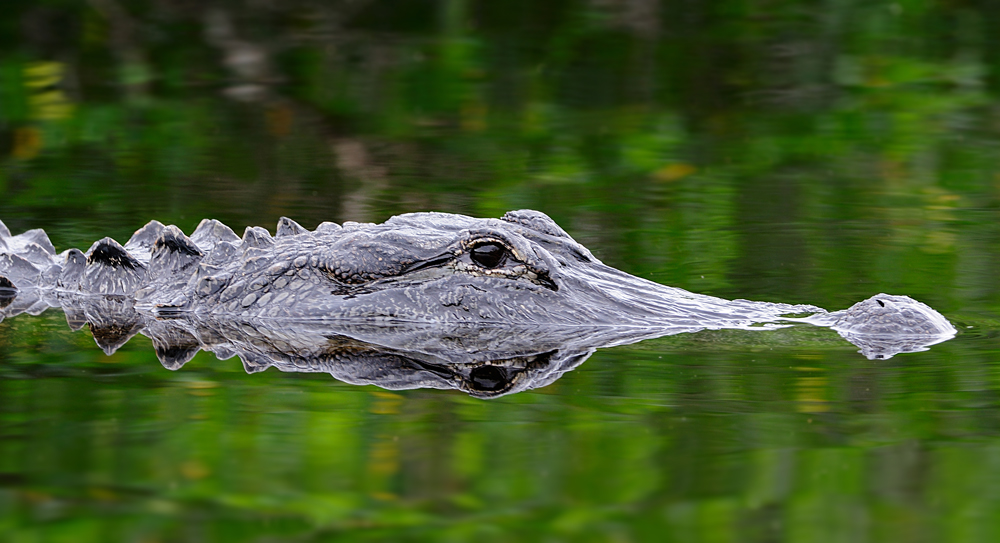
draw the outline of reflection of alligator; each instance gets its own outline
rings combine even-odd
[[[443,325],[400,323],[389,325],[323,321],[298,321],[293,324],[253,318],[237,321],[190,316],[147,321],[142,333],[151,338],[162,364],[169,369],[177,369],[201,349],[212,351],[222,360],[239,354],[247,373],[255,373],[272,367],[289,372],[322,372],[351,384],[372,384],[389,389],[434,388],[456,388],[478,397],[494,397],[548,385],[586,360],[598,348],[625,344],[660,335],[662,331],[636,327],[626,330],[604,327]]]
[[[259,227],[247,228],[242,238],[218,221],[204,220],[189,238],[177,228],[153,221],[135,233],[124,247],[108,237],[97,242],[85,254],[73,248],[57,255],[43,230],[33,230],[14,237],[0,224],[0,316],[38,312],[53,306],[63,307],[72,322],[75,307],[86,308],[92,327],[103,319],[94,308],[113,305],[134,314],[134,322],[105,316],[112,326],[95,326],[101,333],[126,337],[145,326],[156,340],[155,327],[163,322],[199,322],[197,329],[240,329],[240,323],[255,323],[250,329],[290,329],[290,322],[336,322],[338,326],[402,325],[469,330],[474,327],[514,330],[600,330],[601,341],[590,342],[586,349],[615,342],[608,337],[637,338],[708,329],[772,327],[799,321],[834,328],[871,358],[886,358],[900,352],[920,350],[954,336],[955,330],[938,312],[910,298],[880,294],[843,311],[828,313],[818,307],[715,298],[653,283],[603,265],[542,212],[514,211],[497,220],[438,213],[415,213],[394,217],[382,224],[324,223],[311,233],[287,218],[279,221],[276,237]],[[361,343],[383,345],[387,343],[336,332]],[[243,355],[248,367],[258,367],[251,352],[232,351]],[[188,334],[199,348],[208,348],[200,333]],[[474,341],[473,349],[490,348]],[[547,337],[565,337],[564,331]]]

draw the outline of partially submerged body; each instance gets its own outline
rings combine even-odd
[[[167,319],[197,321],[199,330],[238,327],[238,323],[253,322],[253,328],[289,329],[331,322],[339,326],[414,326],[453,330],[475,327],[548,330],[546,337],[580,337],[582,331],[601,340],[574,343],[581,350],[651,337],[709,329],[774,327],[799,322],[832,328],[860,347],[868,358],[886,358],[900,352],[916,351],[954,336],[955,328],[935,310],[908,297],[880,294],[847,309],[830,313],[816,306],[720,299],[654,283],[604,265],[547,216],[534,210],[511,211],[500,219],[482,219],[443,213],[414,213],[394,217],[382,224],[324,223],[312,232],[283,218],[274,237],[260,227],[247,228],[242,238],[220,222],[206,219],[188,238],[177,228],[150,221],[123,246],[108,237],[97,242],[85,253],[74,248],[57,254],[43,231],[35,230],[13,237],[0,222],[0,318],[24,312],[36,314],[49,307],[63,307],[71,321],[75,307],[93,323],[104,306],[125,307],[142,329]],[[209,350],[205,339],[189,332],[186,342]],[[496,349],[470,341],[466,351]],[[255,356],[245,350],[239,353],[246,363]],[[114,330],[133,329],[117,321]]]

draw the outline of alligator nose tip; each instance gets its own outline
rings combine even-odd
[[[841,312],[834,328],[840,330],[857,334],[872,335],[916,336],[928,337],[932,336],[953,335],[957,332],[946,318],[934,309],[910,297],[878,294]]]
[[[864,355],[873,360],[885,360],[899,353],[921,351],[934,344],[947,340],[954,336],[956,330],[944,316],[929,306],[909,297],[879,294],[836,313],[838,318],[832,328],[848,340],[861,348]]]

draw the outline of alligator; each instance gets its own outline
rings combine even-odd
[[[724,299],[655,283],[605,265],[542,212],[520,209],[495,220],[435,212],[401,214],[381,223],[322,223],[311,232],[288,218],[280,219],[274,237],[262,227],[247,227],[242,237],[217,220],[204,219],[188,237],[179,228],[152,221],[140,229],[123,245],[108,237],[97,241],[85,252],[72,248],[58,254],[44,231],[36,228],[15,236],[0,221],[0,319],[21,313],[38,314],[50,307],[62,307],[70,322],[89,321],[99,344],[116,345],[119,339],[164,322],[187,323],[186,345],[207,348],[204,330],[238,328],[245,322],[253,330],[291,330],[298,326],[430,327],[439,331],[483,329],[546,330],[550,337],[589,335],[603,339],[575,347],[582,352],[598,347],[652,337],[714,329],[772,329],[803,323],[833,329],[872,359],[921,350],[955,336],[956,330],[939,312],[909,297],[878,294],[847,309],[829,312],[817,306]],[[278,364],[259,361],[274,353],[251,353],[244,348],[238,351],[248,370]],[[369,345],[385,345],[339,332],[332,335]],[[471,341],[466,352],[490,350],[491,346]],[[219,347],[220,359],[233,349]],[[163,364],[176,366],[176,356]]]

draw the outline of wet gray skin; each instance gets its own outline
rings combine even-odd
[[[872,358],[887,358],[899,352],[917,351],[952,337],[956,331],[940,313],[908,297],[879,294],[848,309],[829,313],[819,307],[720,299],[654,283],[604,265],[542,212],[524,210],[509,212],[500,219],[481,219],[445,213],[412,213],[391,218],[383,224],[324,223],[311,233],[289,219],[281,219],[274,237],[260,227],[247,228],[242,238],[216,220],[205,220],[188,238],[178,228],[153,221],[138,231],[124,247],[108,237],[95,243],[86,253],[73,249],[57,254],[41,229],[13,236],[0,224],[0,302],[0,314],[37,313],[48,307],[69,305],[68,300],[97,296],[120,298],[143,319],[185,318],[217,323],[255,322],[257,330],[267,326],[287,329],[293,323],[428,325],[442,329],[454,326],[605,330],[601,336],[650,337],[709,329],[774,327],[800,322],[833,328]]]

